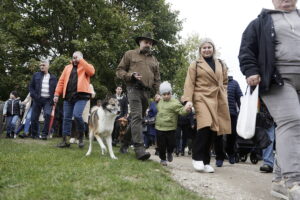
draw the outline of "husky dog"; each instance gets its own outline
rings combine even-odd
[[[91,111],[92,111],[89,122],[89,148],[87,154],[86,152],[86,156],[90,156],[92,149],[92,142],[95,136],[101,148],[102,154],[103,155],[107,149],[102,140],[103,138],[105,141],[111,158],[113,159],[117,159],[117,158],[114,154],[112,147],[112,139],[111,135],[113,130],[115,120],[117,116],[120,111],[119,103],[117,99],[113,98],[109,98],[109,99],[104,101],[100,107],[93,107]]]

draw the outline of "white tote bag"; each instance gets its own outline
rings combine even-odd
[[[249,139],[253,137],[255,133],[256,119],[257,114],[258,98],[258,91],[259,89],[258,84],[251,95],[250,89],[251,90],[250,86],[247,86],[246,92],[245,96],[241,96],[241,105],[239,115],[238,117],[236,130],[239,136],[245,139]]]

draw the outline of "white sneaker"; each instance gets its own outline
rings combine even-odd
[[[204,165],[203,161],[197,161],[193,160],[192,162],[193,166],[196,171],[203,171],[204,169]]]
[[[68,141],[72,144],[75,144],[75,138],[70,138],[70,141]]]
[[[209,165],[205,165],[204,168],[204,172],[209,173],[214,173],[214,168]]]

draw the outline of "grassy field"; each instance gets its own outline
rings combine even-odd
[[[202,199],[194,193],[185,189],[171,179],[167,170],[154,161],[148,161],[142,162],[135,159],[132,152],[126,155],[116,154],[119,159],[115,160],[110,159],[108,155],[100,156],[100,149],[98,144],[94,143],[94,149],[91,156],[85,157],[87,150],[87,144],[83,149],[79,149],[75,144],[68,149],[60,149],[54,146],[59,142],[59,138],[45,141],[28,139],[6,139],[0,138],[0,200],[23,199],[29,200],[40,199],[90,199],[113,200],[154,200],[158,199],[167,200],[187,200],[191,199],[193,200]],[[118,148],[113,150],[118,153]]]

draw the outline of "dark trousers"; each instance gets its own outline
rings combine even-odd
[[[115,120],[114,124],[114,128],[112,134],[112,139],[114,142],[118,141],[119,134],[120,130],[120,125],[118,119],[121,117],[118,116]]]
[[[212,131],[209,126],[204,128],[200,129],[199,129],[195,135],[194,139],[193,140],[192,155],[192,159],[198,161],[203,161],[205,165],[209,164],[210,162],[210,152],[212,145],[213,142],[214,144],[216,155],[216,159],[222,159],[224,160],[225,155],[223,149],[223,143],[222,136],[217,136],[216,132]]]
[[[190,130],[190,126],[189,124],[185,124],[183,125],[178,125],[177,129],[176,130],[176,151],[179,152],[184,152],[184,150],[187,144],[187,140]]]
[[[32,110],[31,121],[31,129],[32,137],[37,137],[39,133],[39,118],[42,108],[43,110],[44,120],[44,124],[42,132],[42,136],[45,137],[48,135],[49,130],[49,125],[50,117],[52,109],[50,102],[51,101],[50,98],[44,98],[42,97],[38,99],[40,100],[33,100]]]
[[[174,149],[176,145],[176,135],[175,130],[169,131],[161,131],[157,130],[157,143],[159,150],[159,158],[162,160],[166,160],[166,152],[169,153],[173,153]]]
[[[236,131],[237,117],[238,116],[230,115],[231,119],[231,124],[232,130],[231,134],[226,135],[226,149],[225,147],[226,152],[229,156],[233,156],[235,153],[235,145],[237,133]]]
[[[145,115],[146,110],[148,107],[148,102],[149,92],[138,89],[132,87],[128,87],[127,89],[128,93],[128,98],[131,112],[130,115],[131,120],[128,126],[128,130],[124,139],[128,143],[130,143],[131,137],[134,144],[144,144],[144,140],[142,130],[143,132],[142,123],[143,119]]]

